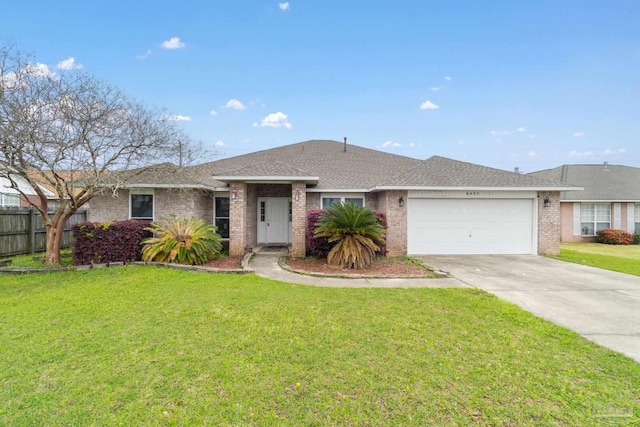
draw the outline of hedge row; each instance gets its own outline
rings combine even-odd
[[[73,226],[73,233],[75,240],[73,251],[73,261],[75,265],[84,265],[104,263],[137,261],[141,259],[141,242],[144,238],[151,237],[152,233],[144,228],[149,227],[150,221],[130,220],[126,221],[98,223],[87,222]]]
[[[622,230],[614,229],[606,229],[596,232],[596,242],[601,243],[615,245],[629,245],[634,243],[634,236],[630,233],[626,231]]]

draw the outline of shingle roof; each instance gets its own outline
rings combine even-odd
[[[569,188],[574,186],[540,178],[455,160],[438,156],[432,156],[412,169],[390,180],[390,185],[397,186],[429,187],[492,188]]]
[[[388,187],[407,188],[435,188],[450,187],[551,189],[572,188],[570,184],[563,184],[531,176],[486,167],[436,156],[421,160],[348,144],[336,141],[322,140],[311,140],[215,161],[187,168],[178,168],[174,165],[157,165],[148,172],[139,172],[132,179],[130,185],[142,184],[196,186],[215,188],[223,186],[234,177],[285,177],[310,178],[307,182],[318,182],[313,188],[320,190],[339,190],[367,191]]]
[[[640,201],[640,168],[617,165],[564,165],[554,168],[530,173],[529,175],[547,179],[556,180],[561,182],[583,187],[585,191],[577,192],[561,192],[561,200],[572,201]]]

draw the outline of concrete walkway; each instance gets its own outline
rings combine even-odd
[[[326,277],[322,277],[299,274],[282,269],[277,263],[281,253],[256,253],[250,261],[250,267],[254,269],[256,274],[265,277],[272,279],[291,283],[315,286],[330,287],[373,287],[406,288],[426,287],[439,288],[464,287],[470,288],[472,286],[453,278],[434,279],[418,278],[393,278],[373,279],[365,278],[357,279]]]

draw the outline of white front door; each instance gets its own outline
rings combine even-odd
[[[289,198],[258,198],[258,243],[267,244],[287,244],[291,243],[291,227],[290,216],[291,202]]]

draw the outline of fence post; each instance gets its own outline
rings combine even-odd
[[[29,211],[29,253],[34,255],[36,244],[36,238],[35,215],[36,213],[34,208],[30,208]]]

